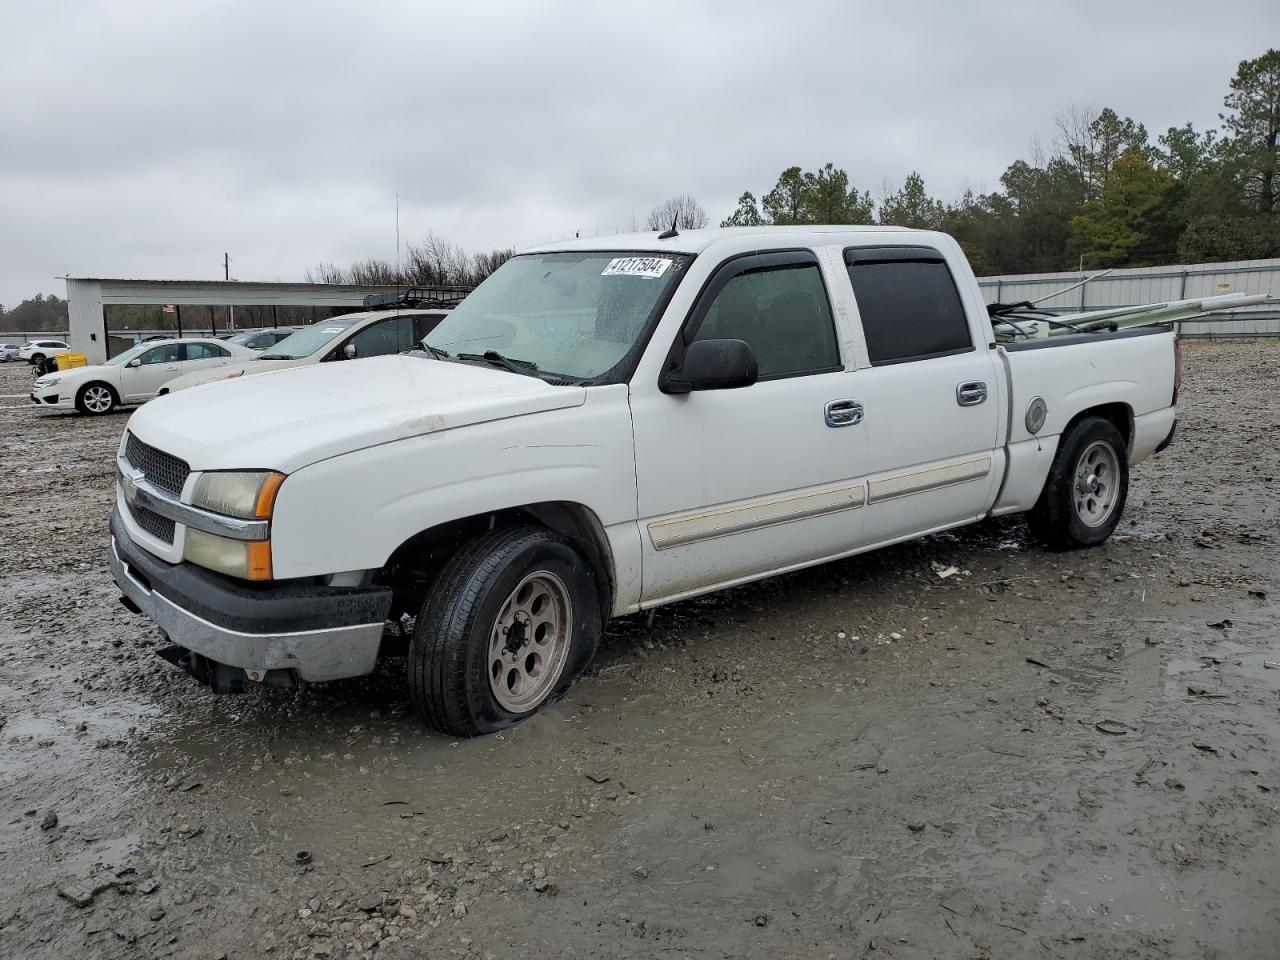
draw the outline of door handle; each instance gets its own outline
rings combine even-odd
[[[863,406],[860,401],[849,399],[830,400],[824,407],[824,418],[827,425],[832,428],[856,425],[862,422],[864,414]]]
[[[981,404],[987,399],[988,389],[985,382],[974,381],[959,384],[956,389],[956,401],[961,406],[972,406]]]

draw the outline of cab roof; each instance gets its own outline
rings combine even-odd
[[[879,242],[887,235],[899,234],[913,237],[917,241],[932,232],[893,226],[865,225],[791,225],[779,226],[709,228],[683,231],[668,239],[659,239],[659,230],[584,238],[539,244],[520,252],[527,253],[582,251],[632,251],[700,254],[715,246],[754,237],[772,246],[778,244],[825,242],[830,236],[841,235],[852,238],[860,235],[868,242]]]

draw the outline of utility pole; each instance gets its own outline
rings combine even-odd
[[[233,332],[235,328],[234,317],[234,305],[228,305],[228,330]],[[224,251],[224,279],[230,281],[229,270],[229,254]]]

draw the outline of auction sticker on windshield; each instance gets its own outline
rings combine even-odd
[[[662,276],[672,263],[671,259],[648,257],[613,258],[602,272],[600,276],[628,276],[652,278],[657,278]]]

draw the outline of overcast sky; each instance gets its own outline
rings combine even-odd
[[[436,233],[475,251],[627,227],[670,193],[692,192],[718,224],[745,188],[763,195],[786,166],[833,162],[874,195],[916,168],[933,194],[952,200],[967,186],[993,190],[1006,164],[1053,138],[1054,116],[1068,104],[1110,105],[1158,132],[1178,123],[1212,126],[1238,61],[1259,55],[1280,36],[1280,5],[1276,0],[1200,2],[823,2],[819,0],[609,3],[566,2],[342,3],[0,0],[0,304],[42,292],[65,294],[59,275],[208,279],[220,277],[224,249],[241,280],[297,280],[315,262],[394,256],[394,194],[400,194],[402,237]]]

